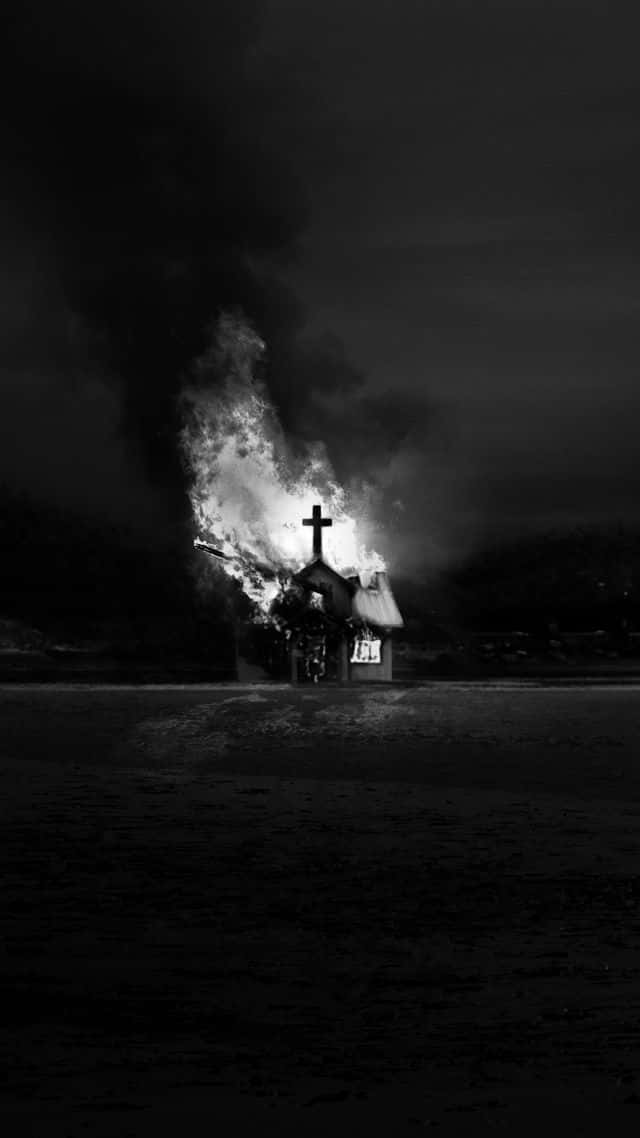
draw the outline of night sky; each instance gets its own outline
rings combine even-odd
[[[0,381],[0,483],[63,506],[166,533],[181,525],[187,509],[177,444],[176,396],[186,369],[206,344],[208,327],[221,309],[242,307],[268,343],[267,380],[292,440],[324,438],[340,478],[365,477],[380,485],[381,521],[410,567],[440,563],[497,536],[640,518],[640,469],[636,463],[640,348],[639,175],[640,101],[636,40],[623,8],[601,3],[323,1],[86,3],[30,1],[16,8],[2,48],[3,255],[0,276],[3,333]]]

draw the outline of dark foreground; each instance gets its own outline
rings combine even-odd
[[[640,1120],[640,688],[628,687],[439,686],[346,690],[264,688],[84,690],[0,689],[3,932],[0,1054],[6,1135],[96,1135],[410,1133],[433,1127],[440,1133],[539,1133],[540,1122],[560,1124],[573,1135]]]

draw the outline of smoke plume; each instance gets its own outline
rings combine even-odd
[[[305,311],[281,281],[282,269],[294,256],[306,222],[305,190],[273,122],[268,73],[253,80],[247,62],[260,30],[261,3],[245,0],[226,6],[134,0],[127,3],[27,0],[15,10],[5,34],[5,58],[0,72],[5,113],[0,139],[5,170],[5,190],[0,219],[6,253],[0,290],[5,335],[0,362],[0,481],[45,502],[132,525],[147,540],[189,542],[191,519],[190,488],[180,444],[183,384],[187,375],[192,408],[224,404],[228,370],[208,356],[212,320],[222,312],[242,311],[267,346],[255,361],[255,378],[269,386],[262,405],[275,463],[287,466],[287,487],[297,480],[307,512],[311,488],[338,519],[357,501],[362,544],[376,546],[393,564],[409,553],[407,520],[432,510],[422,491],[428,482],[423,453],[435,414],[421,398],[399,401],[391,394],[371,394],[335,338],[307,336]],[[384,518],[387,535],[375,531],[375,516]],[[407,511],[407,485],[417,508]],[[330,484],[346,495],[341,505]],[[302,517],[298,498],[291,516]],[[268,548],[254,551],[269,562]]]
[[[257,6],[248,0],[227,7],[146,2],[84,4],[68,0],[56,5],[30,0],[15,10],[5,36],[2,83],[4,113],[1,135],[5,189],[0,215],[6,257],[0,291],[4,330],[0,378],[0,411],[5,445],[0,478],[72,508],[88,498],[97,513],[108,498],[99,483],[109,482],[112,510],[133,521],[144,515],[139,499],[163,505],[165,526],[186,517],[188,506],[178,448],[177,396],[182,374],[205,346],[207,325],[221,307],[238,304],[262,318],[268,308],[266,279],[292,250],[303,218],[302,198],[284,160],[262,136],[258,94],[244,78],[243,61],[257,29]],[[27,430],[28,406],[43,422],[35,432]],[[12,435],[21,445],[6,446]]]

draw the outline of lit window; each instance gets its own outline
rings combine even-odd
[[[351,663],[366,664],[381,664],[381,640],[377,638],[360,637],[354,642]]]

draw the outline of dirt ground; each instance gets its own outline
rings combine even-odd
[[[640,687],[450,683],[356,689],[267,687],[72,689],[0,688],[2,910],[0,1052],[6,1135],[125,1136],[255,1132],[281,1135],[379,1133],[538,1133],[541,1122],[556,1122],[571,1134],[599,1133],[603,1126],[638,1128],[640,1096]]]

